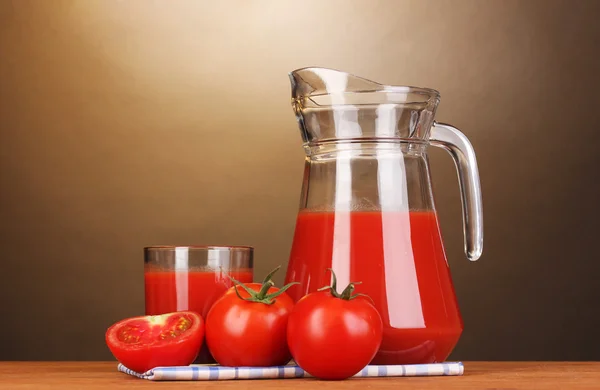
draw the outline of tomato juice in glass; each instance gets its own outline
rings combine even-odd
[[[199,313],[205,320],[208,312],[216,300],[233,284],[227,275],[243,283],[251,283],[253,279],[253,247],[224,247],[208,246],[178,247],[158,246],[145,248],[145,268],[144,272],[145,288],[145,307],[146,315],[155,315],[178,311],[190,310]],[[195,363],[211,363],[215,362],[204,343],[201,351]]]
[[[286,283],[297,280],[300,284],[289,289],[288,294],[296,301],[306,294],[331,283],[331,274],[325,270],[331,267],[337,275],[339,292],[350,282],[363,282],[356,286],[355,292],[366,294],[371,297],[382,318],[384,326],[382,344],[372,364],[406,364],[440,362],[446,359],[456,344],[463,330],[463,325],[441,239],[436,211],[371,211],[317,212],[301,211],[298,216],[286,279]]]

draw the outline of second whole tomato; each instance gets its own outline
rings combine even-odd
[[[270,366],[285,365],[291,358],[287,342],[287,330],[288,318],[294,305],[293,301],[285,292],[294,282],[278,289],[270,279],[279,268],[279,266],[263,279],[263,283],[250,283],[244,284],[232,279],[234,285],[214,303],[206,317],[206,343],[213,357],[220,365],[233,367],[248,366]]]
[[[290,316],[288,323],[287,339],[292,356],[297,364],[309,374],[320,379],[339,380],[353,376],[362,370],[375,356],[381,344],[383,329],[381,317],[369,297],[359,294],[352,294],[356,283],[350,283],[341,294],[336,291],[336,279],[332,269],[333,279],[332,285],[306,295],[297,302]]]

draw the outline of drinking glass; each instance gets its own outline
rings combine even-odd
[[[229,276],[243,283],[251,283],[253,279],[253,247],[245,246],[152,246],[144,248],[145,308],[146,315],[155,315],[178,311],[195,311],[205,319],[214,302],[233,284]],[[215,363],[204,343],[201,351],[195,363]]]

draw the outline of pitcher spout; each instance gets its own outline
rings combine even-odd
[[[385,86],[373,81],[363,78],[341,71],[333,69],[318,67],[306,67],[292,71],[289,75],[292,87],[292,100],[300,99],[312,96],[331,95],[342,95],[349,92],[380,91],[385,89]]]
[[[289,73],[292,92],[292,104],[305,145],[338,140],[392,139],[414,141],[427,141],[440,96],[438,92],[432,89],[407,86],[384,85],[349,73],[333,69],[318,67],[308,67],[295,70]]]

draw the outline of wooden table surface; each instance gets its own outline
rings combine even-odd
[[[465,362],[465,372],[463,376],[447,377],[360,378],[338,381],[319,381],[311,379],[263,380],[240,380],[205,382],[153,382],[132,377],[117,371],[117,362],[0,362],[0,389],[138,389],[142,388],[155,389],[180,389],[193,387],[205,389],[278,389],[283,388],[306,389],[354,389],[461,389],[465,390],[476,389],[500,390],[525,389],[600,389],[600,362]]]

